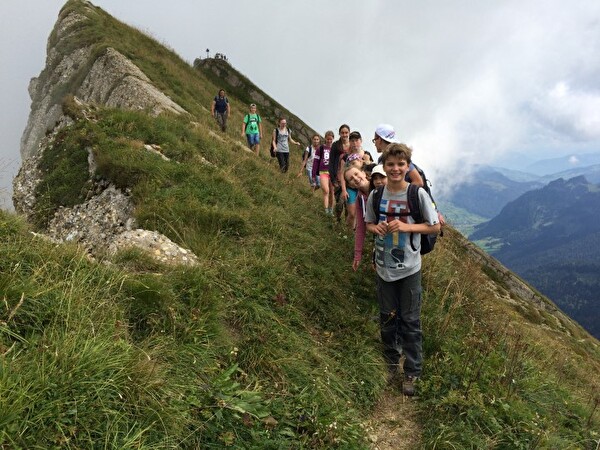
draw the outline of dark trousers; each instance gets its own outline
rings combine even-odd
[[[396,368],[399,363],[400,356],[404,353],[405,357],[404,368],[404,375],[420,377],[422,369],[422,334],[420,318],[422,289],[421,284],[421,271],[410,276],[393,282],[386,282],[377,275],[377,294],[380,311],[380,329],[385,358],[391,370]]]
[[[286,173],[288,171],[289,163],[289,152],[277,152],[277,157],[280,169],[282,173]]]

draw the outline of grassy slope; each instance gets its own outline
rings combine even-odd
[[[45,448],[54,446],[124,448],[224,448],[364,448],[366,443],[361,423],[384,386],[385,372],[379,352],[372,272],[367,268],[351,274],[351,239],[321,216],[320,200],[309,193],[304,180],[280,175],[268,157],[257,159],[238,147],[236,126],[223,143],[207,135],[217,129],[205,110],[217,88],[167,49],[99,11],[77,42],[97,42],[99,54],[107,44],[130,56],[155,83],[193,116],[150,118],[142,113],[98,109],[96,122],[79,122],[62,138],[54,157],[74,160],[91,145],[99,165],[98,173],[131,192],[141,226],[161,231],[201,257],[199,268],[167,268],[134,251],[120,254],[114,265],[92,263],[70,246],[55,246],[32,236],[16,216],[0,215],[0,292],[5,302],[0,314],[0,444],[10,447]],[[426,371],[419,403],[427,448],[592,448],[599,425],[597,407],[600,360],[596,342],[575,326],[512,297],[495,271],[484,269],[469,256],[467,241],[449,229],[434,253],[426,257],[424,320]],[[38,211],[39,225],[62,200],[50,194],[57,189],[71,200],[82,186],[61,182],[75,164],[48,164],[46,209]],[[139,142],[159,144],[172,163],[141,151]],[[71,1],[65,11],[83,8],[78,1]],[[298,154],[291,159],[298,168]]]

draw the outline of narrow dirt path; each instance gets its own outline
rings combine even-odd
[[[417,399],[404,396],[399,387],[389,386],[384,392],[374,409],[371,417],[366,424],[368,435],[371,442],[371,450],[414,450],[420,448],[421,436],[421,430],[416,420],[415,410]]]

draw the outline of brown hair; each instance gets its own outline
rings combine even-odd
[[[411,163],[412,149],[405,144],[401,143],[392,143],[386,147],[382,154],[381,159],[381,163],[385,164],[386,160],[391,156],[404,160],[409,164]]]

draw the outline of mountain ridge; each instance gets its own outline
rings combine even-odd
[[[16,217],[2,213],[0,287],[7,309],[0,322],[0,363],[3,373],[0,443],[11,447],[56,446],[86,448],[103,441],[119,447],[364,448],[376,446],[364,424],[378,397],[385,394],[386,372],[379,350],[373,277],[368,267],[355,273],[350,271],[352,248],[348,232],[323,218],[320,203],[302,180],[280,174],[268,155],[257,158],[247,151],[235,132],[220,134],[207,109],[219,85],[149,38],[120,23],[86,1],[69,0],[61,12],[59,24],[73,14],[83,17],[68,35],[50,39],[49,56],[87,53],[73,79],[49,96],[64,119],[41,140],[40,151],[23,161],[30,166],[18,177],[30,192],[19,205],[31,212],[29,227]],[[595,445],[600,359],[600,344],[544,297],[449,227],[424,263],[423,321],[427,370],[420,387],[420,399],[410,403],[418,413],[418,439],[426,449],[443,441],[452,447],[486,447]],[[155,116],[147,105],[141,108],[82,101],[76,94],[97,60],[111,53],[109,47],[135,65],[156,88],[186,112],[165,111]],[[106,244],[91,248],[74,233],[46,239],[58,214],[65,226],[75,219],[66,210],[81,218],[79,230],[92,228],[84,219],[91,215],[97,225],[112,221],[102,232],[111,240],[129,227],[158,233],[197,257],[194,265],[174,264],[155,259],[155,250],[134,245],[106,254]],[[96,209],[90,203],[109,191],[129,206],[106,202],[113,210]],[[241,122],[242,112],[237,110],[230,120]],[[292,164],[299,165],[300,154],[291,154]]]

